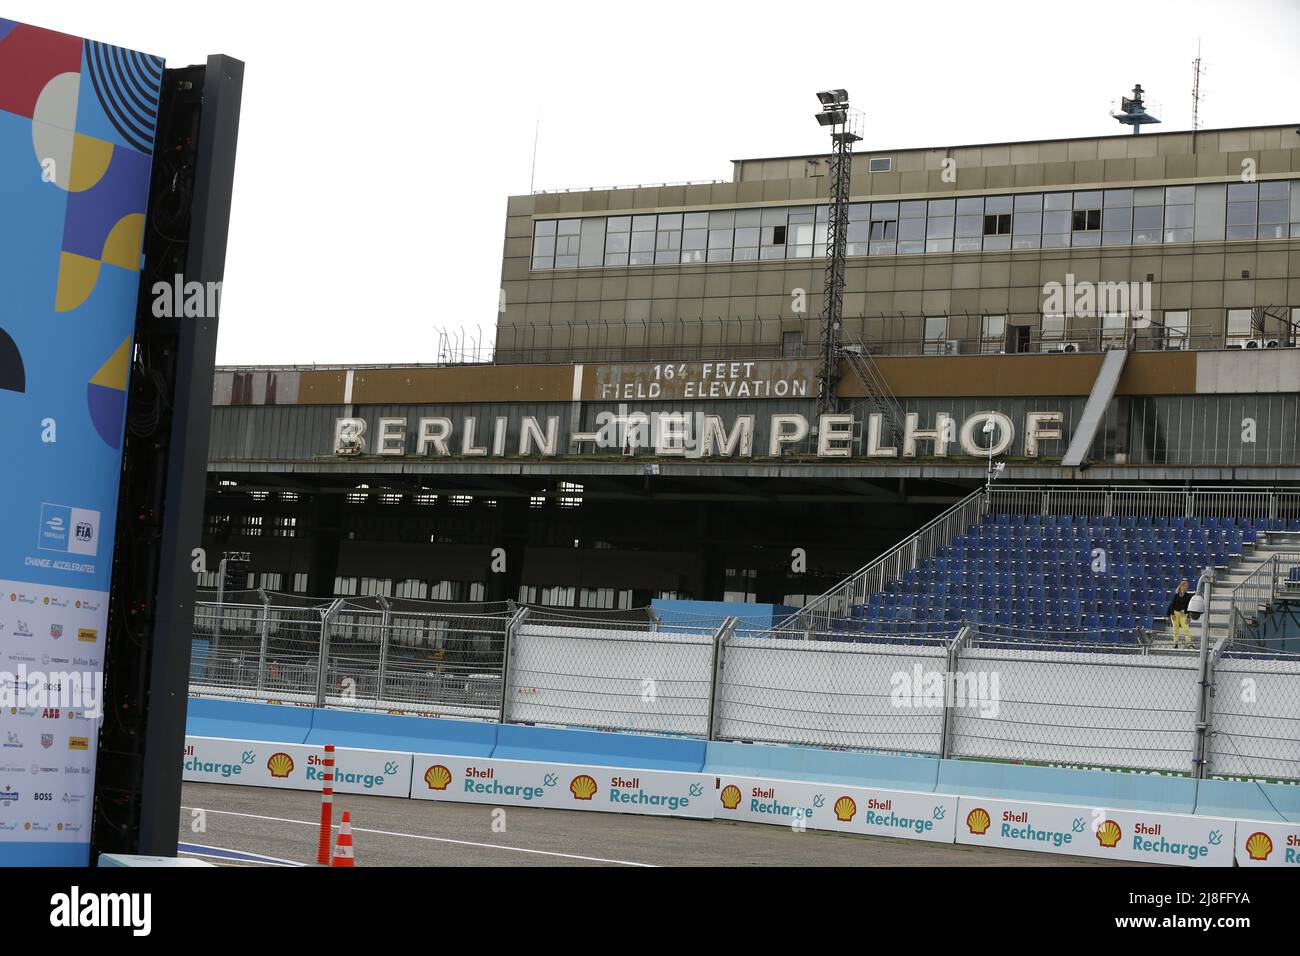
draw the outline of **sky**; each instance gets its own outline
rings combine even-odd
[[[219,364],[344,364],[436,362],[440,329],[490,344],[496,320],[507,196],[544,190],[731,178],[731,159],[824,152],[828,138],[814,120],[816,90],[843,86],[864,116],[865,149],[955,145],[1115,133],[1110,104],[1140,81],[1165,131],[1191,128],[1193,67],[1199,39],[1205,68],[1201,114],[1203,128],[1300,123],[1300,0],[1090,0],[1084,3],[925,0],[919,3],[643,2],[416,3],[375,0],[363,5],[230,0],[214,3],[7,0],[6,17],[163,56],[175,68],[220,52],[246,61],[246,72],[218,351]]]

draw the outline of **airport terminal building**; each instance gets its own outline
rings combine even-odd
[[[731,182],[511,196],[506,209],[501,305],[494,359],[415,366],[222,368],[216,373],[204,544],[257,586],[321,598],[366,594],[601,608],[638,607],[659,596],[802,604],[987,481],[1046,486],[1286,486],[1300,479],[1300,125],[866,152],[853,156],[840,361],[832,403],[818,403],[829,185],[826,155],[736,161]]]

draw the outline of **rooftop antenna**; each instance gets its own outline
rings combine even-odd
[[[1201,77],[1204,72],[1201,53],[1201,42],[1198,37],[1198,47],[1197,56],[1193,62],[1194,72],[1194,80],[1192,92],[1193,105],[1192,120],[1192,128],[1194,132],[1200,129],[1201,125],[1199,108],[1202,97],[1200,87]]]
[[[532,159],[532,163],[530,171],[530,194],[534,193],[536,163],[538,142],[540,126],[540,112],[536,119]]]
[[[1133,90],[1133,98],[1122,97],[1119,114],[1113,110],[1110,115],[1122,124],[1131,126],[1134,134],[1140,134],[1142,125],[1155,124],[1162,122],[1154,115],[1147,112],[1143,97],[1144,91],[1138,83]]]

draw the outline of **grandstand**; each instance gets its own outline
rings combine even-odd
[[[1156,645],[1167,643],[1167,603],[1180,578],[1194,586],[1205,568],[1213,568],[1219,591],[1208,609],[1211,640],[1229,636],[1235,591],[1273,557],[1300,549],[1300,492],[1269,493],[1207,489],[1186,492],[1084,489],[1074,491],[1039,487],[980,490],[803,610],[786,627],[827,628],[864,634],[909,636],[951,634],[969,622],[987,636],[1082,643],[1134,643]],[[1239,514],[1186,514],[1212,500],[1215,511],[1235,511]],[[936,529],[961,530],[936,544]],[[1039,513],[1026,513],[1025,502],[1040,500]],[[1183,513],[1173,514],[1175,497],[1183,499]],[[933,552],[921,558],[924,544]]]

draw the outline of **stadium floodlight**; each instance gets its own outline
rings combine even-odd
[[[843,109],[829,109],[814,115],[821,126],[833,126],[842,125],[847,122],[847,111]]]
[[[824,107],[831,106],[840,106],[847,105],[848,99],[848,95],[846,89],[835,89],[833,90],[821,91],[816,94],[819,100]]]

